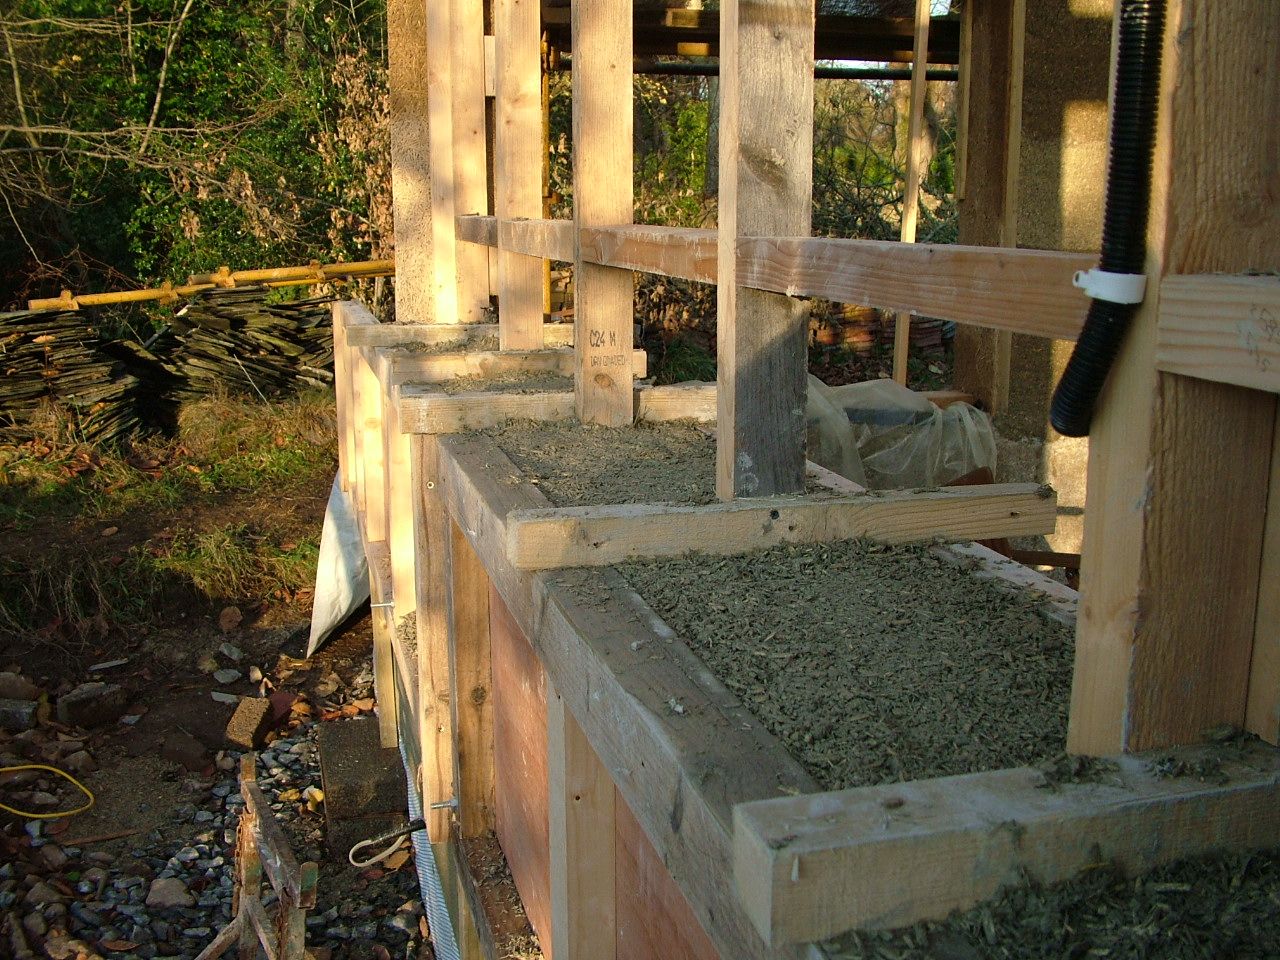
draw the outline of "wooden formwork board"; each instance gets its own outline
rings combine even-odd
[[[379,323],[370,315],[368,321],[352,328],[346,342],[352,347],[393,347],[417,344],[434,345],[499,337],[498,323],[422,323]],[[573,345],[573,325],[569,323],[543,323],[543,346],[549,348]],[[368,312],[361,305],[349,302],[337,306]]]
[[[1138,869],[1200,850],[1261,846],[1273,840],[1280,823],[1280,759],[1261,746],[1224,786],[1154,778],[1139,759],[1118,759],[1117,783],[1060,784],[1054,792],[1035,788],[1044,775],[1026,768],[889,786],[824,792],[613,570],[579,569],[536,574],[515,570],[504,549],[511,511],[538,508],[543,496],[531,485],[502,483],[513,465],[481,438],[455,437],[440,441],[447,506],[528,635],[540,667],[574,715],[635,817],[721,957],[795,956],[796,946],[852,927],[907,923],[979,901],[1022,870],[1043,880],[1059,879],[1082,867],[1086,851]],[[1044,591],[1069,599],[1061,585]]]
[[[407,384],[402,388],[400,398],[400,418],[404,431],[416,433],[449,434],[479,430],[514,419],[540,421],[571,419],[575,415],[574,394],[571,390],[518,392],[480,391],[449,394],[427,385]],[[661,386],[638,385],[633,389],[636,422],[659,422],[673,420],[713,421],[715,417],[715,384],[687,383]]]
[[[404,381],[430,382],[462,377],[491,378],[514,374],[539,373],[572,377],[574,364],[574,351],[567,348],[550,348],[539,350],[479,351],[433,354],[400,353],[392,357],[391,361],[399,377]],[[641,348],[630,351],[633,378],[646,377],[648,355]]]

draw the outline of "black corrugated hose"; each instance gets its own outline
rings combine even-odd
[[[1157,116],[1165,6],[1163,0],[1121,0],[1117,68],[1112,115],[1106,203],[1100,262],[1101,271],[1122,274],[1143,274],[1151,176]],[[1049,418],[1054,428],[1065,436],[1086,436],[1089,432],[1095,405],[1137,305],[1093,299],[1082,332],[1054,394]]]

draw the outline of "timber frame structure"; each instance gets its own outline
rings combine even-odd
[[[1135,870],[1196,851],[1273,846],[1280,840],[1280,443],[1275,422],[1280,373],[1280,228],[1275,159],[1280,153],[1280,17],[1270,5],[1234,0],[1169,0],[1148,248],[1148,291],[1106,390],[1093,433],[1080,595],[968,541],[1051,529],[1055,503],[1030,486],[997,485],[870,497],[804,459],[805,297],[819,297],[1043,337],[1075,339],[1088,304],[1071,280],[1094,256],[1041,250],[874,242],[809,236],[815,11],[812,0],[722,0],[714,33],[720,77],[719,229],[697,230],[632,223],[631,59],[649,14],[633,14],[631,0],[573,0],[547,12],[524,0],[393,0],[391,10],[399,321],[381,325],[358,303],[334,306],[341,482],[355,504],[370,561],[383,741],[405,749],[465,956],[500,956],[505,929],[467,865],[495,833],[544,954],[563,959],[822,957],[819,941],[858,926],[896,926],[979,902],[1022,871],[1046,881],[1067,877],[1103,856]],[[1018,591],[1037,591],[1052,614],[1078,623],[1068,750],[1117,757],[1114,778],[1043,791],[1041,773],[1025,768],[824,793],[611,568],[616,560],[700,549],[737,554],[776,542],[858,536],[956,542],[938,552]],[[507,419],[573,419],[612,426],[679,418],[715,423],[719,504],[555,508],[478,429]],[[1007,197],[1017,183],[975,181],[1011,164],[1024,0],[967,0],[961,19],[931,24],[924,0],[913,32],[918,94],[930,35],[957,35],[962,109],[1008,120],[965,156],[968,195]],[[633,270],[717,284],[719,383],[668,387],[638,385],[645,359],[633,346]],[[543,218],[540,96],[543,32],[569,38],[573,70],[574,218]],[[1225,785],[1155,777],[1137,753],[1157,748],[1196,751],[1204,730],[1225,723],[1259,735]],[[572,375],[573,391],[447,394],[439,380],[522,371]],[[541,276],[549,259],[574,264],[575,323],[545,323]],[[397,625],[416,614],[417,654],[397,636]],[[974,75],[969,63],[1004,63],[1005,73]],[[829,493],[805,495],[806,476]]]

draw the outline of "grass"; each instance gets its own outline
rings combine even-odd
[[[181,412],[176,435],[108,448],[87,445],[54,433],[19,446],[0,447],[0,632],[27,639],[85,640],[103,637],[114,628],[150,622],[167,606],[259,601],[288,595],[312,584],[318,555],[319,517],[337,459],[332,398],[319,391],[265,404],[219,396],[192,403]]]

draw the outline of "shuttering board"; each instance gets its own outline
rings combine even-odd
[[[719,955],[632,812],[615,788],[615,834],[616,960],[718,960]]]
[[[549,851],[546,683],[543,670],[532,648],[496,590],[490,589],[490,633],[493,676],[496,831],[531,925],[538,936],[548,960],[553,956],[550,943],[550,874]]]

